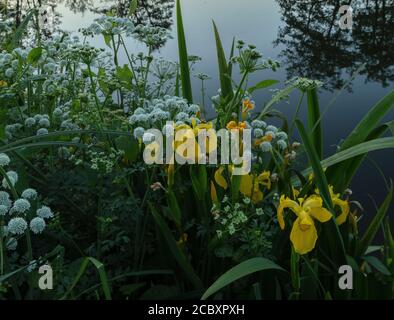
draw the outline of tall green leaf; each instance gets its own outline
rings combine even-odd
[[[393,90],[379,101],[358,124],[356,127],[341,145],[341,150],[345,150],[366,141],[377,128],[378,125],[381,120],[394,105],[394,90]],[[341,187],[340,193],[347,186],[342,182],[351,180],[350,173],[354,174],[362,159],[356,162],[348,161],[336,166],[329,171],[330,181],[333,184]],[[353,168],[348,171],[349,167],[353,164]],[[348,172],[347,176],[344,175]]]
[[[203,295],[201,299],[205,300],[217,292],[230,284],[235,281],[246,276],[259,271],[268,270],[274,270],[285,271],[285,270],[270,260],[263,258],[259,257],[257,258],[253,258],[243,262],[237,265],[226,272],[215,281],[206,291]]]
[[[215,37],[217,53],[219,72],[220,83],[223,97],[226,99],[231,99],[233,95],[233,90],[228,68],[228,64],[226,59],[225,54],[220,37],[217,27],[214,21],[213,20],[213,25]]]
[[[311,139],[315,149],[320,160],[322,158],[323,150],[323,145],[322,130],[320,118],[320,110],[318,97],[316,87],[307,91],[308,111],[308,127]]]
[[[363,255],[371,244],[386,215],[391,203],[392,198],[393,194],[393,184],[391,184],[389,192],[372,221],[369,225],[358,246],[357,251],[357,255]]]
[[[394,137],[387,137],[383,138],[376,139],[362,143],[348,149],[339,152],[321,161],[321,166],[325,168],[329,168],[334,165],[338,164],[345,161],[373,151],[381,150],[390,148],[394,148]],[[303,176],[309,175],[313,171],[312,167],[310,167],[301,172]],[[297,177],[292,177],[292,183],[297,183]]]
[[[314,173],[316,184],[323,199],[325,207],[332,212],[334,212],[331,198],[328,185],[327,179],[325,175],[316,151],[311,140],[304,127],[301,121],[297,118],[296,124],[312,167]],[[323,228],[325,228],[327,232],[326,234],[330,237],[329,242],[330,250],[332,254],[334,259],[339,265],[346,264],[346,257],[344,245],[342,237],[340,233],[337,225],[334,218],[328,222],[323,224]]]
[[[183,21],[180,0],[177,0],[176,5],[177,26],[178,42],[179,56],[180,70],[181,68],[180,76],[181,80],[183,97],[187,99],[189,103],[193,102],[192,88],[191,83],[188,55],[185,36]]]
[[[168,246],[174,258],[178,264],[180,268],[184,271],[185,275],[190,281],[194,286],[194,287],[198,289],[204,287],[200,279],[191,265],[183,252],[178,246],[170,230],[165,222],[151,203],[149,203],[150,210],[154,219]]]

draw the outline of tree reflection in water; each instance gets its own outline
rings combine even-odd
[[[338,11],[340,6],[346,4],[346,1],[335,0],[302,0],[298,1],[288,0],[277,0],[280,7],[284,26],[280,27],[278,35],[274,45],[284,47],[280,55],[288,72],[288,77],[302,76],[320,80],[326,82],[326,88],[331,90],[341,88],[344,83],[343,72],[350,74],[356,71],[365,63],[365,67],[360,73],[365,75],[367,81],[375,81],[380,83],[384,86],[388,86],[390,81],[394,81],[394,60],[393,56],[394,48],[394,0],[359,0],[347,1],[353,7],[353,30],[341,30],[337,24],[339,17]]]
[[[282,49],[280,56],[287,71],[288,78],[295,76],[302,76],[320,80],[326,83],[326,88],[331,90],[341,88],[344,83],[344,73],[351,74],[365,64],[365,68],[361,72],[365,77],[366,81],[375,81],[387,87],[394,78],[394,0],[276,0],[280,8],[283,24],[279,29],[278,36],[274,44]],[[122,17],[128,16],[130,0],[8,0],[8,11],[14,19],[16,24],[20,23],[29,8],[40,7],[40,22],[43,34],[49,35],[60,26],[61,14],[56,10],[57,4],[62,4],[75,13],[88,11],[102,14],[111,11]],[[138,9],[132,18],[136,24],[148,24],[169,29],[173,23],[173,16],[174,0],[138,0]],[[338,9],[345,4],[350,4],[353,9],[353,30],[341,30],[337,24],[339,17]]]
[[[129,15],[130,0],[8,0],[7,5],[7,10],[3,9],[1,11],[7,11],[9,17],[13,18],[17,27],[25,16],[27,11],[33,8],[39,9],[40,13],[40,24],[42,33],[48,36],[55,31],[57,31],[60,25],[61,15],[55,8],[60,4],[62,4],[74,13],[84,13],[88,11],[100,14],[104,14],[112,12],[121,17],[125,17]],[[172,15],[173,17],[174,0],[138,0],[138,4],[137,11],[133,14],[132,18],[135,24],[149,25],[169,29],[173,23]],[[2,5],[5,6],[2,0],[0,0],[0,10]]]

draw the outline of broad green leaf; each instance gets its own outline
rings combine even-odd
[[[42,48],[40,47],[36,47],[38,48],[33,48],[29,53],[27,57],[27,60],[29,64],[35,65],[41,57],[42,55]]]
[[[230,77],[227,60],[226,59],[225,54],[220,37],[216,24],[213,21],[214,35],[215,33],[216,48],[218,61],[219,71],[219,76],[222,93],[223,97],[226,99],[231,99],[233,95],[232,83]]]
[[[132,72],[127,64],[126,64],[122,67],[116,67],[116,76],[120,82],[128,88],[131,89],[131,84],[133,77],[133,72]]]
[[[250,93],[252,93],[257,90],[266,88],[271,86],[279,82],[280,81],[272,79],[268,79],[260,82],[255,85],[247,90]]]
[[[126,159],[131,162],[132,162],[136,161],[139,153],[139,144],[137,140],[133,137],[120,136],[114,140],[118,149],[124,151]]]
[[[390,277],[391,273],[388,269],[379,259],[374,256],[366,256],[362,259],[368,263],[381,273]]]
[[[112,40],[112,39],[111,35],[107,34],[103,34],[104,41],[106,45],[110,48],[112,48],[111,44]]]
[[[237,280],[244,277],[259,271],[269,270],[273,270],[286,271],[271,260],[264,258],[259,257],[257,258],[253,258],[243,262],[232,268],[226,272],[215,281],[206,291],[203,295],[201,299],[205,300],[220,290]]]
[[[178,42],[179,55],[180,73],[182,88],[183,97],[188,100],[189,103],[193,103],[193,99],[191,82],[189,64],[188,59],[188,55],[185,36],[183,21],[180,0],[177,0],[176,5],[177,26]]]

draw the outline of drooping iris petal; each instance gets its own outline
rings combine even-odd
[[[226,180],[223,176],[222,174],[224,169],[224,167],[221,167],[215,171],[214,177],[217,184],[221,187],[226,190],[228,187],[227,181]]]
[[[310,211],[310,215],[314,218],[323,223],[328,221],[332,218],[332,214],[326,209],[322,207],[320,208],[312,208]]]
[[[290,235],[290,239],[293,244],[295,251],[300,254],[305,254],[311,251],[315,247],[316,241],[318,237],[317,235],[317,231],[313,223],[307,227],[305,225],[301,225],[301,219],[297,218],[293,224],[292,230]]]
[[[253,175],[244,175],[241,177],[240,188],[240,192],[246,196],[246,197],[251,198],[252,202],[255,204],[263,200],[264,196],[262,192],[261,191],[260,192],[258,179]]]
[[[211,199],[214,204],[218,204],[219,203],[216,190],[214,183],[211,180],[211,189],[210,191],[211,195]]]
[[[348,201],[342,200],[338,198],[334,198],[333,201],[334,206],[336,205],[340,207],[341,211],[341,213],[336,219],[337,224],[339,225],[343,224],[346,220],[348,216],[350,210]]]
[[[253,185],[253,176],[251,175],[244,175],[241,177],[240,188],[240,192],[246,196],[250,198],[252,193]]]
[[[277,215],[279,224],[282,230],[284,229],[285,225],[283,215],[283,211],[286,207],[287,208],[291,209],[294,213],[298,215],[298,213],[301,209],[300,205],[295,201],[294,201],[283,195],[282,195],[280,199],[279,208],[278,206]]]

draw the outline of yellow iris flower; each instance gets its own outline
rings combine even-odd
[[[195,140],[195,147],[194,154],[188,155],[187,153],[187,149],[178,149],[178,147],[189,140],[198,139],[198,135],[201,130],[207,130],[206,143],[205,147],[206,149],[206,154],[209,154],[217,149],[217,137],[211,130],[211,134],[213,134],[212,138],[210,139],[208,134],[208,130],[213,129],[213,122],[203,123],[197,125],[195,120],[192,121],[192,127],[185,124],[179,125],[175,127],[176,141],[173,142],[173,147],[177,154],[182,157],[189,158],[195,158],[196,162],[198,161],[198,156],[200,156],[200,145]],[[179,133],[180,130],[183,130],[181,135],[177,135],[177,131]]]
[[[297,215],[297,219],[294,221],[290,236],[290,239],[293,244],[295,251],[300,254],[305,254],[314,249],[318,236],[314,221],[315,219],[323,223],[328,221],[332,218],[332,214],[327,209],[323,208],[323,201],[321,197],[316,195],[313,195],[305,199],[301,198],[298,198],[298,202],[282,195],[280,199],[280,203],[277,210],[277,215],[279,224],[282,230],[284,229],[285,225],[283,214],[283,209],[288,208]]]
[[[230,130],[237,129],[241,132],[245,129],[247,128],[246,122],[242,122],[230,121],[226,126],[227,129]]]
[[[0,89],[2,87],[6,87],[8,84],[6,81],[2,80],[0,80]]]
[[[253,175],[255,174],[243,175],[241,178],[240,188],[240,192],[252,200],[253,203],[255,204],[263,200],[264,195],[259,186],[262,185],[266,186],[268,190],[271,188],[270,171],[264,171],[259,176]]]

